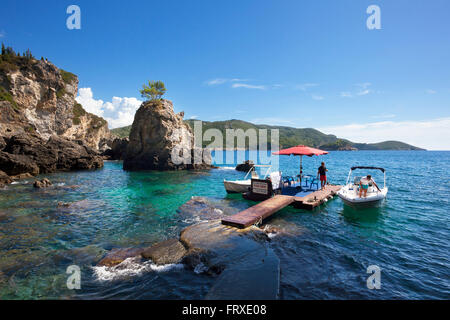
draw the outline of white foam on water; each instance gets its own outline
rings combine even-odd
[[[65,185],[67,184],[63,182],[61,183],[57,183],[54,185],[60,187]]]
[[[194,272],[197,274],[200,274],[206,272],[208,269],[208,267],[202,263],[200,263],[194,268]]]
[[[227,167],[223,166],[225,167],[219,167],[216,169],[221,170],[235,170],[235,167]]]
[[[267,236],[271,239],[277,236],[279,234],[274,232],[272,233],[267,233]]]
[[[203,220],[198,216],[196,216],[192,218],[187,218],[181,221],[184,223],[189,224],[201,222],[205,221],[207,220]]]
[[[11,185],[19,184],[20,183],[16,181],[12,181],[14,182],[11,182]]]
[[[117,265],[112,267],[104,266],[94,266],[92,267],[94,274],[98,281],[109,281],[131,277],[138,276],[148,272],[167,272],[171,270],[179,270],[184,269],[184,264],[176,264],[156,265],[150,260],[145,261],[141,261],[141,257],[131,257],[133,258],[128,258],[121,263]]]

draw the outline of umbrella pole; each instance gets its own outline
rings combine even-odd
[[[302,155],[300,155],[300,188],[302,185]]]

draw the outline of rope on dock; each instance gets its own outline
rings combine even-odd
[[[262,224],[262,217],[261,215],[258,219],[253,225],[257,227]]]

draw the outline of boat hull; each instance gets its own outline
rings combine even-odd
[[[357,191],[353,189],[353,187],[346,186],[338,192],[339,199],[340,197],[344,204],[355,208],[360,208],[378,206],[383,202],[387,195],[387,188],[384,188],[379,191],[371,190],[373,191],[368,193],[367,197],[362,197],[360,198]]]
[[[229,193],[243,193],[248,192],[251,185],[251,180],[242,180],[232,181],[224,180],[224,186],[228,194]]]

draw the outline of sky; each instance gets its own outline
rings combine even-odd
[[[36,57],[46,57],[57,66],[79,76],[79,91],[77,99],[88,111],[104,117],[112,128],[131,124],[142,99],[138,90],[149,80],[163,80],[167,89],[166,98],[173,101],[175,111],[185,111],[185,118],[211,121],[237,119],[263,124],[313,128],[357,142],[379,142],[385,140],[398,140],[432,150],[450,150],[450,0],[399,0],[393,1],[371,0],[310,0],[268,1],[264,0],[122,1],[48,1],[2,0],[0,15],[0,41],[21,52],[29,48]],[[70,15],[66,11],[71,4],[79,5],[81,15],[81,29],[68,29],[66,23]],[[380,7],[381,29],[368,29],[366,22],[371,15],[365,12],[371,4]]]

